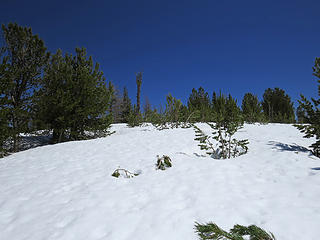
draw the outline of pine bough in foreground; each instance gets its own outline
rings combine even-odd
[[[235,225],[229,232],[229,233],[220,228],[215,224],[210,222],[211,223],[206,224],[202,224],[196,223],[195,228],[197,233],[201,240],[209,239],[216,240],[243,240],[247,239],[252,240],[276,240],[273,234],[272,233],[268,233],[264,230],[254,225],[251,225],[247,227],[240,225]]]

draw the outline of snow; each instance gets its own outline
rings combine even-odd
[[[195,134],[193,129],[172,129],[157,131],[151,126],[129,128],[122,124],[118,124],[111,127],[117,132],[109,137],[92,140],[72,142],[44,146],[17,153],[0,160],[0,240],[45,239],[55,240],[150,239],[197,239],[194,229],[194,222],[204,223],[211,221],[228,230],[235,224],[249,225],[254,224],[274,233],[278,240],[306,239],[317,240],[320,232],[320,160],[310,154],[307,148],[315,139],[304,139],[301,133],[293,125],[276,124],[260,125],[248,124],[236,134],[237,139],[249,138],[249,153],[233,159],[225,160],[216,160],[204,155],[194,140]],[[154,169],[158,155],[168,155],[172,160],[172,167],[164,171]],[[127,169],[132,172],[141,172],[139,176],[129,179],[111,177],[112,172],[119,167]],[[209,134],[210,129],[204,124],[197,125]]]

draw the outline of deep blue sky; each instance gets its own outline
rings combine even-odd
[[[131,99],[135,101],[135,72],[143,70],[142,98],[148,97],[154,106],[165,102],[165,96],[170,92],[185,103],[193,87],[203,86],[209,93],[220,90],[224,93],[230,93],[237,98],[240,106],[244,93],[249,92],[256,93],[261,100],[265,88],[282,87],[296,103],[300,93],[310,97],[317,97],[317,82],[311,71],[315,57],[320,57],[320,0],[285,1],[235,0],[222,1],[213,0],[173,1],[161,0],[155,1],[113,0],[109,1],[87,0],[44,1],[28,0],[0,0],[0,22],[6,24],[11,21],[26,26],[32,27],[34,33],[41,37],[50,51],[60,48],[65,52],[74,52],[74,47],[85,47],[90,55],[100,64],[105,76],[121,89],[127,85]]]

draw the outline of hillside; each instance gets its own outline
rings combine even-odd
[[[108,137],[93,140],[70,142],[39,147],[14,154],[0,160],[0,240],[44,239],[59,240],[88,240],[161,239],[188,240],[197,239],[194,229],[195,221],[203,223],[213,221],[223,228],[228,229],[235,224],[249,225],[254,224],[272,232],[278,240],[306,239],[311,240],[319,240],[320,206],[320,160],[310,154],[307,148],[314,139],[304,139],[301,133],[291,125],[278,124],[258,125],[248,124],[235,135],[240,139],[249,138],[249,153],[233,159],[225,160],[216,160],[204,155],[197,145],[193,129],[172,129],[157,131],[151,126],[129,128],[122,124],[112,126],[116,133]],[[171,156],[173,167],[165,171],[155,170],[156,156],[164,154]],[[111,177],[112,172],[120,166],[129,170],[141,172],[140,176],[130,179]],[[203,124],[197,125],[209,133],[210,129]]]

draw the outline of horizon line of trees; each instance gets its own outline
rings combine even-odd
[[[220,92],[213,92],[212,97],[201,87],[197,89],[193,88],[186,105],[169,93],[166,97],[165,107],[153,108],[147,98],[142,108],[140,103],[143,72],[136,73],[137,94],[136,104],[132,103],[126,87],[120,92],[111,81],[107,82],[98,63],[94,63],[93,58],[88,56],[85,48],[75,48],[75,54],[64,53],[59,49],[54,54],[48,51],[43,41],[38,36],[33,34],[31,28],[20,26],[16,23],[2,24],[3,44],[0,48],[0,155],[7,149],[12,152],[19,151],[19,145],[22,134],[40,131],[52,132],[52,143],[106,136],[111,123],[126,123],[130,126],[137,126],[144,122],[148,122],[158,125],[170,123],[178,127],[180,122],[213,122],[218,121],[219,116],[238,114],[242,121],[250,123],[261,122],[295,123],[295,113],[291,99],[281,88],[265,89],[262,102],[258,100],[257,96],[249,92],[245,94],[240,108],[236,100],[230,94],[226,96]],[[297,110],[297,120],[302,123],[306,121],[306,112],[300,105]]]
[[[211,98],[202,86],[197,89],[193,88],[188,98],[187,104],[184,105],[181,100],[176,98],[170,93],[166,96],[166,102],[164,108],[161,104],[158,108],[152,107],[147,97],[142,111],[138,114],[134,109],[136,105],[131,105],[126,103],[131,103],[126,87],[124,87],[123,96],[118,90],[115,97],[114,104],[112,108],[114,115],[114,123],[128,123],[136,126],[144,122],[156,123],[165,122],[215,122],[217,113],[222,104],[216,99],[221,98],[232,100],[236,109],[244,122],[251,123],[257,122],[268,123],[296,123],[296,118],[293,103],[287,93],[283,90],[279,88],[269,88],[265,90],[262,101],[259,101],[258,96],[249,92],[245,94],[242,100],[241,107],[238,105],[237,100],[230,95],[225,95],[220,92],[218,93],[214,91]],[[303,122],[303,113],[298,112],[297,119],[299,123]],[[132,115],[133,111],[137,117],[138,115],[139,121],[133,122]]]

